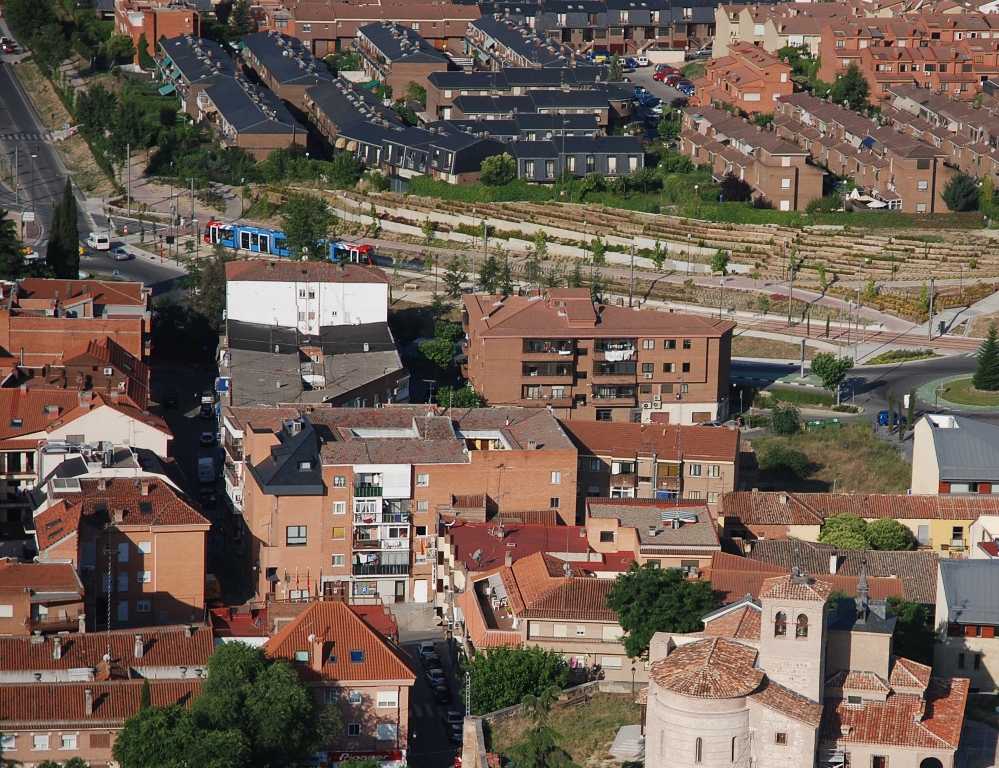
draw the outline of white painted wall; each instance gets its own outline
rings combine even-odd
[[[68,435],[83,435],[85,443],[95,443],[101,441],[109,441],[118,446],[127,444],[134,448],[147,449],[162,457],[166,457],[169,442],[172,436],[139,420],[135,419],[109,407],[100,406],[53,430],[43,437],[53,442],[66,439]]]
[[[232,320],[285,327],[296,327],[303,334],[318,333],[321,326],[387,322],[388,298],[388,284],[379,282],[372,283],[245,281],[228,281],[227,286],[227,317]]]

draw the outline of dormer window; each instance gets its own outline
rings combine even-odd
[[[807,638],[808,634],[808,617],[804,614],[800,614],[797,618],[795,630],[795,636],[799,638]]]
[[[774,625],[774,636],[786,636],[787,628],[787,621],[786,614],[782,612],[778,612],[776,615]]]

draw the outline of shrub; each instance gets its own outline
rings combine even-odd
[[[810,463],[807,456],[802,452],[780,444],[768,444],[758,458],[760,469],[783,470],[793,472],[800,480],[808,477],[811,473]]]
[[[773,398],[786,403],[827,405],[831,406],[835,404],[835,397],[822,392],[809,389],[794,389],[775,387],[767,390]]]

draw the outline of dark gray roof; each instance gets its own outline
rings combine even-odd
[[[599,131],[600,127],[597,116],[593,114],[569,114],[561,115],[533,113],[520,113],[514,118],[522,130],[553,130],[553,127],[556,131],[571,130],[576,131],[580,130]]]
[[[519,26],[514,22],[501,18],[497,19],[495,15],[482,18],[469,23],[488,38],[485,48],[492,53],[497,43],[531,62],[544,67],[569,67],[574,58],[578,63],[586,63],[585,59],[577,56],[570,51],[563,53],[560,45],[536,36],[527,25]]]
[[[289,134],[297,131],[303,133],[303,141],[305,129],[297,125],[294,119],[276,96],[268,89],[251,86],[241,79],[224,79],[209,86],[205,92],[226,121],[241,133]],[[256,101],[250,93],[256,94]]]
[[[644,9],[651,10],[663,10],[671,7],[669,0],[606,0],[607,9],[631,10],[632,9],[640,10]],[[689,7],[694,4],[692,2],[685,7]]]
[[[586,108],[599,109],[608,107],[607,95],[599,90],[559,90],[532,90],[527,93],[535,105],[535,110],[548,109],[581,109]]]
[[[959,416],[943,416],[925,420],[933,426],[931,434],[942,481],[986,481],[999,482],[999,427],[993,425]]]
[[[324,493],[325,487],[322,477],[322,461],[319,454],[317,435],[312,425],[306,422],[299,433],[292,438],[284,432],[279,433],[280,444],[271,448],[271,454],[257,465],[249,464],[249,469],[264,494],[282,496],[319,495]]]
[[[282,85],[317,84],[324,81],[330,82],[335,78],[324,62],[315,58],[307,47],[296,38],[277,33],[274,29],[245,36],[241,39],[244,46],[243,57],[249,61],[248,52],[257,59],[275,81]]]
[[[361,88],[353,88],[350,83],[341,79],[330,82],[323,82],[306,90],[306,96],[315,103],[317,108],[338,125],[345,125],[360,120],[368,120],[374,118],[384,119],[402,125],[401,117],[396,110],[386,107],[369,90]]]
[[[596,137],[563,136],[556,136],[552,139],[566,154],[581,153],[595,153],[640,154],[644,153],[644,149],[639,138],[632,136],[605,136],[601,135]]]
[[[455,71],[433,71],[428,77],[428,81],[440,89],[450,89],[454,90],[467,89],[477,90],[494,89],[502,91],[509,90],[510,86],[503,71],[497,72],[491,72],[479,71],[475,72]]]
[[[578,0],[547,0],[541,4],[544,11],[550,13],[568,13],[572,12],[595,13],[605,13],[607,8],[607,3],[602,0],[585,0],[585,2]]]
[[[827,627],[831,630],[885,634],[893,634],[897,621],[897,617],[888,612],[886,600],[868,600],[866,612],[860,610],[861,605],[857,598],[849,597],[837,598],[835,610],[830,611],[827,621]]]
[[[484,121],[468,119],[453,119],[445,121],[437,121],[427,124],[428,128],[433,127],[445,132],[460,132],[475,135],[473,134],[485,131],[492,137],[504,139],[520,135],[521,129],[517,119],[503,119]]]
[[[189,83],[201,82],[211,78],[233,78],[237,72],[237,67],[223,47],[217,43],[208,39],[192,37],[188,34],[160,41],[158,45],[164,56],[168,57],[185,81]]]
[[[606,67],[588,66],[574,67],[544,68],[505,68],[504,72],[507,81],[511,87],[519,86],[526,87],[548,87],[588,85],[594,83],[598,77],[605,79],[607,75]]]
[[[999,625],[999,561],[990,559],[979,560],[975,559],[963,560],[940,558],[939,571],[945,605],[937,605],[937,620],[966,624],[978,624]]]
[[[515,158],[522,159],[552,159],[557,158],[559,154],[554,142],[550,141],[522,141],[511,143],[509,146],[511,152]]]
[[[364,25],[358,29],[358,34],[363,36],[390,62],[439,62],[445,70],[449,61],[446,56],[411,28],[385,21]]]

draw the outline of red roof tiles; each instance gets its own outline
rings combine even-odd
[[[76,570],[71,563],[21,563],[7,559],[0,562],[0,591],[19,591],[29,590],[35,593],[83,593],[83,588]]]
[[[999,514],[999,498],[987,495],[952,496],[948,495],[793,493],[780,492],[736,492],[723,494],[720,506],[721,514],[737,518],[745,525],[821,525],[827,517],[850,512],[866,519],[889,518],[898,520],[909,519],[973,520],[984,514]]]
[[[750,694],[750,698],[754,701],[769,709],[805,723],[814,728],[818,728],[822,717],[823,707],[765,677],[758,689]]]
[[[501,540],[493,533],[497,527],[495,523],[471,523],[460,521],[448,529],[452,552],[456,560],[460,561],[471,571],[486,571],[502,565],[507,552],[515,562],[538,552],[556,553],[565,552],[580,554],[588,552],[588,543],[584,528],[573,526],[543,526],[509,522],[504,524],[504,536]],[[471,560],[471,555],[480,549],[483,555],[476,561]]]
[[[757,650],[723,638],[714,637],[678,647],[665,658],[652,663],[650,679],[666,690],[689,697],[726,699],[746,696],[758,688],[764,677],[764,673],[755,667]]]
[[[739,452],[740,434],[738,430],[714,427],[685,426],[681,429],[675,425],[663,424],[641,424],[629,422],[604,422],[572,420],[559,422],[582,456],[608,456],[623,457],[640,455],[647,456],[657,452],[660,460],[675,461],[682,455],[686,460],[701,459],[714,459],[725,462],[734,462]]]
[[[808,576],[797,576],[793,574],[789,576],[778,576],[769,578],[764,581],[759,595],[760,599],[772,599],[802,601],[800,600],[825,601],[832,590],[828,582],[818,580]]]
[[[355,263],[335,264],[327,262],[308,262],[253,260],[230,261],[226,265],[226,281],[318,282],[341,283],[386,283],[390,282],[384,271],[377,267]]]
[[[704,634],[712,636],[738,640],[742,639],[754,641],[760,641],[761,623],[761,610],[757,607],[750,604],[705,622]]]

